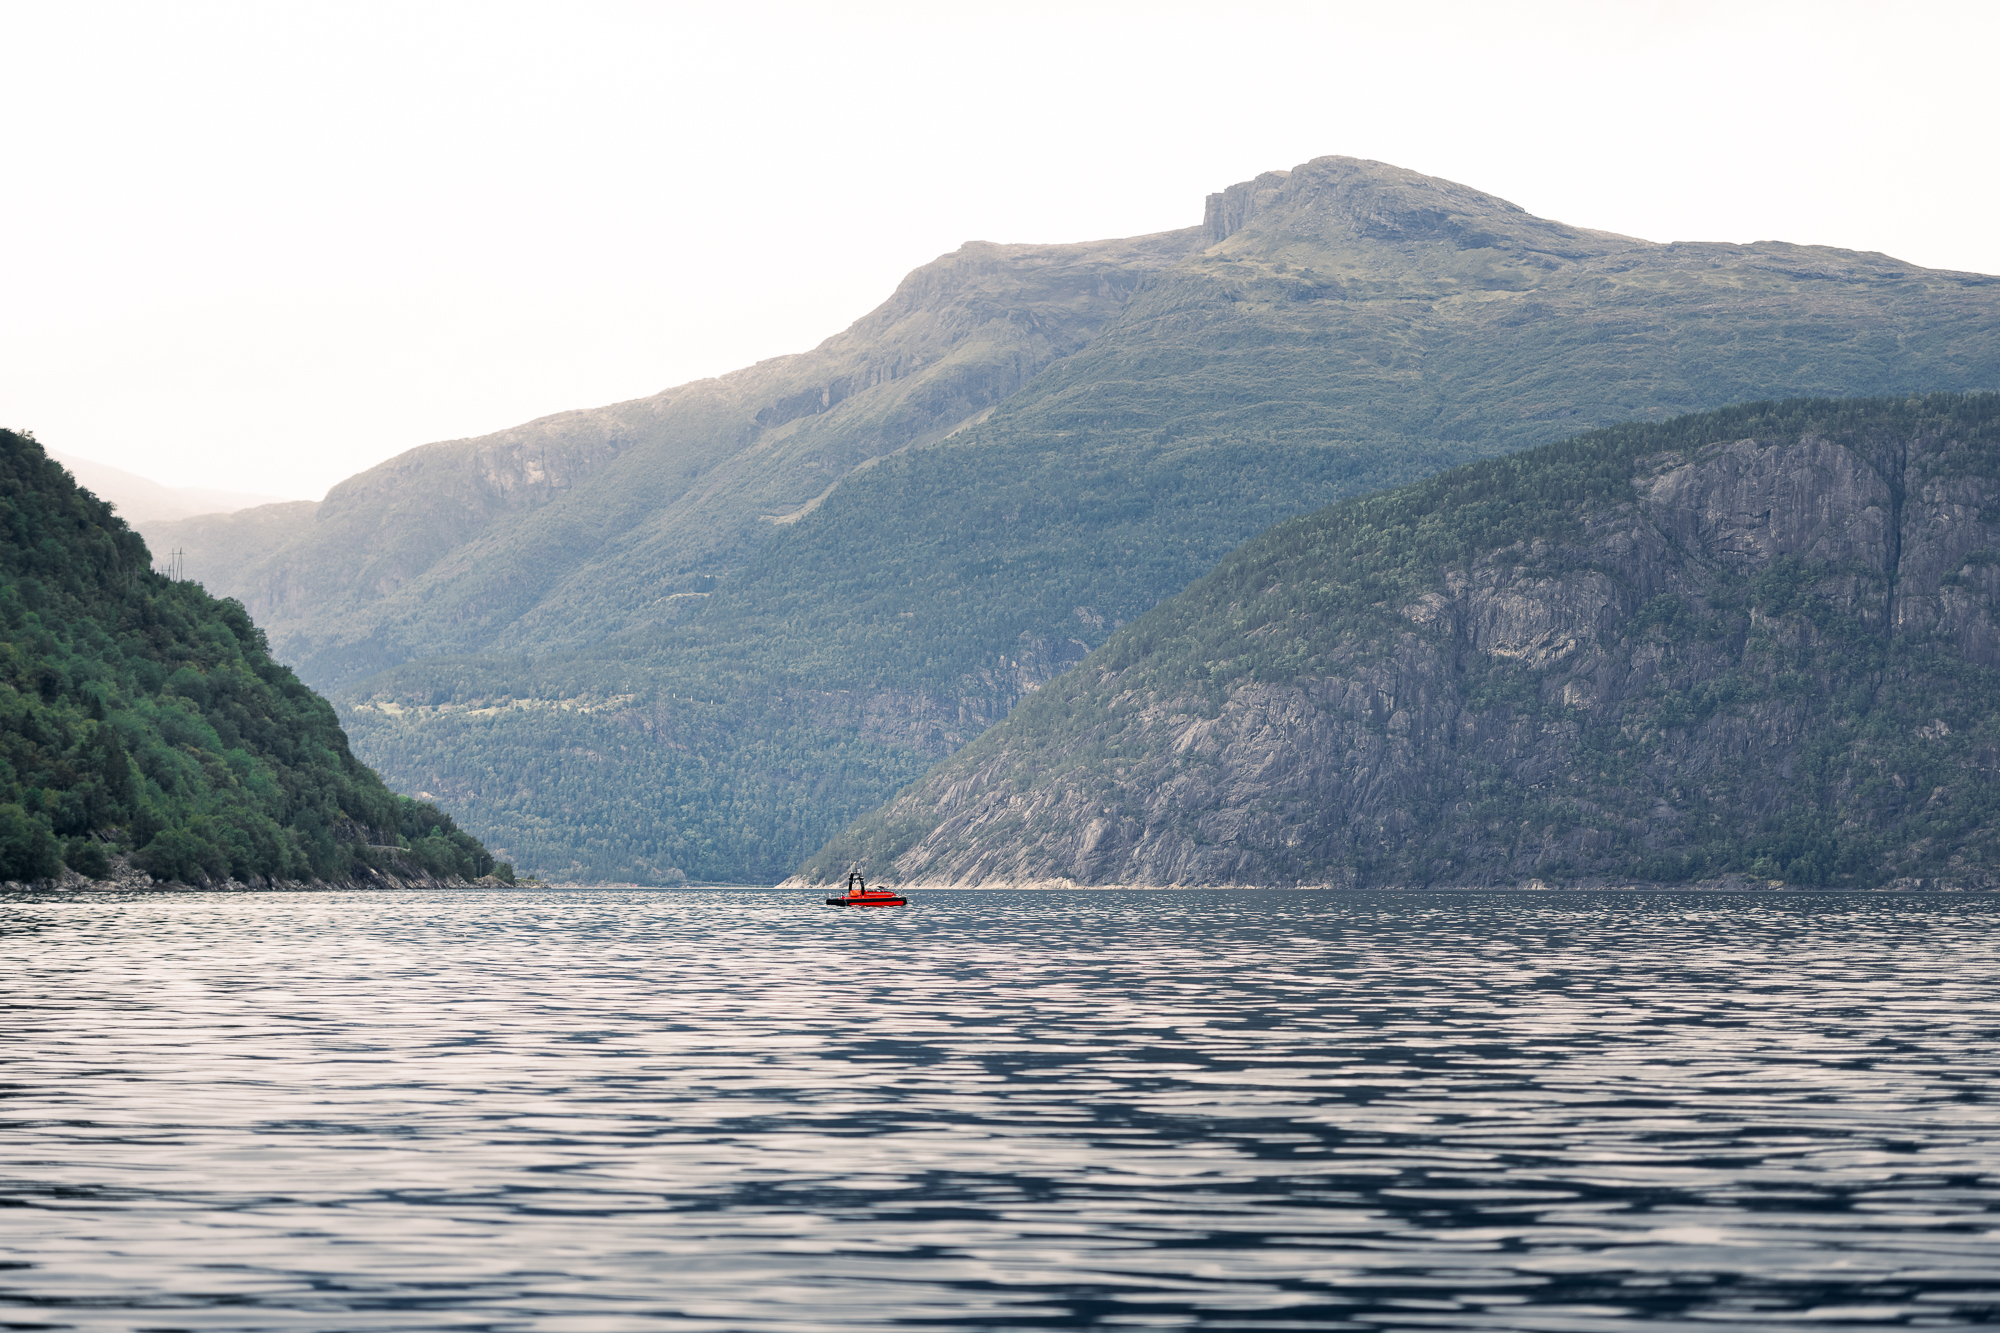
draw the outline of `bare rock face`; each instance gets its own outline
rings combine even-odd
[[[1219,243],[1240,232],[1262,208],[1267,207],[1277,199],[1281,188],[1291,175],[1289,171],[1264,172],[1251,181],[1239,183],[1206,197],[1203,227],[1206,242],[1211,245]]]
[[[815,872],[846,856],[917,882],[1069,879],[1082,884],[1461,883],[1670,881],[1727,874],[1811,884],[1973,886],[2000,882],[2000,395],[1713,414],[1707,427],[1633,429],[1469,469],[1389,495],[1403,519],[1369,526],[1367,500],[1341,505],[1254,542],[1213,576],[1128,629],[1012,719],[814,860]],[[1409,597],[1379,600],[1401,552],[1436,532],[1477,528],[1481,505],[1519,514],[1454,560],[1401,566]],[[1583,503],[1544,502],[1578,468],[1610,457],[1617,476]]]
[[[1808,436],[1790,444],[1772,445],[1748,439],[1713,447],[1650,479],[1643,487],[1644,507],[1652,527],[1678,545],[1739,572],[1762,568],[1785,556],[1862,567],[1886,576],[1895,557],[1893,518],[1895,499],[1889,480],[1868,461],[1842,445]]]

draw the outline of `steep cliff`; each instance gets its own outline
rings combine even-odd
[[[1535,878],[1676,881],[1733,872],[1811,884],[2000,883],[2000,395],[1765,404],[1597,432],[1293,519],[1244,546],[1193,587],[1147,614],[952,760],[829,844],[807,867],[808,878],[834,879],[856,860],[880,874],[943,882],[1065,878],[1085,883],[1515,883]]]

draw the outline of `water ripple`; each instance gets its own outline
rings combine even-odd
[[[471,1330],[1213,1329],[1742,1330],[1966,1326],[2000,1319],[1999,899],[1952,896],[934,892],[898,912],[833,912],[803,893],[599,891],[530,893],[64,895],[0,899],[5,1079],[0,1098],[0,1312],[13,1328]]]

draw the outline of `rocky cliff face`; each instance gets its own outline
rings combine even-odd
[[[1138,622],[975,745],[816,857],[810,872],[831,878],[852,858],[915,881],[1069,878],[1081,883],[1510,883],[1541,880],[1678,880],[1728,872],[1815,884],[1994,883],[2000,858],[2000,396],[1789,405],[1614,432],[1465,469],[1385,497],[1336,506],[1254,542],[1203,583]]]

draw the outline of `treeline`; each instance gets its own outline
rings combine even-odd
[[[647,692],[648,696],[606,712],[587,713],[550,706],[485,710],[451,709],[392,719],[371,711],[348,712],[347,719],[388,781],[447,794],[457,808],[476,810],[499,852],[541,874],[592,882],[772,882],[790,873],[794,848],[821,834],[829,819],[853,819],[929,766],[931,758],[823,727],[776,707],[754,712]]]
[[[513,873],[436,806],[398,796],[351,753],[332,707],[270,658],[263,636],[240,605],[154,573],[144,541],[22,433],[0,430],[0,800],[0,880],[50,879],[64,867],[101,879],[118,852],[159,880],[348,879],[366,867],[469,879]]]

